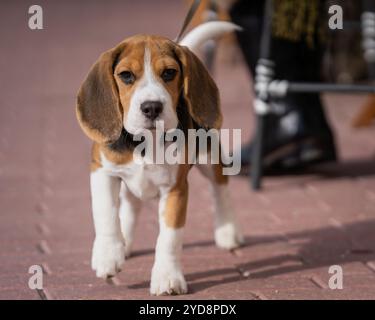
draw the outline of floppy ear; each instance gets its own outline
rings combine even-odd
[[[184,98],[190,114],[194,121],[200,126],[207,129],[213,128],[220,129],[222,122],[222,115],[220,109],[220,101],[218,89],[214,81],[205,67],[195,54],[186,47],[180,46],[177,45],[175,49],[176,54],[181,63],[183,76],[183,90]]]
[[[116,141],[120,136],[122,128],[122,107],[119,98],[118,91],[113,74],[114,63],[119,53],[119,48],[117,47],[102,54],[96,63],[92,67],[80,88],[77,99],[76,114],[81,127],[89,138],[99,143],[108,143]]]

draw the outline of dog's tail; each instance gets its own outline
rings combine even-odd
[[[187,47],[194,52],[203,44],[207,41],[215,38],[225,33],[229,32],[242,30],[242,28],[234,23],[223,21],[212,21],[201,24],[189,32],[179,43],[179,44]]]

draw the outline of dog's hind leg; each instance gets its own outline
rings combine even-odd
[[[242,234],[236,221],[234,210],[231,202],[228,185],[228,176],[223,175],[223,168],[221,164],[201,164],[196,165],[199,170],[210,182],[214,203],[214,214],[215,242],[218,247],[230,250],[240,246],[244,241]]]
[[[121,225],[121,229],[125,242],[125,256],[128,257],[130,256],[134,239],[134,234],[139,214],[141,207],[141,200],[137,198],[128,190],[123,182],[121,183],[120,200],[120,206],[119,213]]]

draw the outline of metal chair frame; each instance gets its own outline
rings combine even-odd
[[[262,155],[264,132],[264,118],[266,114],[272,112],[269,101],[275,97],[283,97],[290,93],[314,93],[327,92],[350,93],[375,93],[375,85],[369,85],[344,84],[326,83],[314,83],[292,82],[274,79],[274,73],[275,63],[270,59],[270,55],[272,48],[272,25],[273,5],[272,0],[266,0],[264,14],[259,58],[256,69],[255,82],[255,88],[256,96],[254,100],[254,108],[256,116],[256,125],[254,145],[253,151],[251,155],[251,168],[250,181],[254,190],[258,190],[261,188],[263,159]],[[371,0],[362,0],[364,12],[361,17],[362,35],[364,54],[365,58],[368,63],[368,69],[370,78],[375,80],[375,1]]]

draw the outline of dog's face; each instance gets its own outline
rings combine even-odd
[[[165,130],[176,128],[178,124],[176,109],[182,85],[181,69],[174,52],[174,46],[168,41],[161,39],[147,39],[141,37],[132,40],[124,49],[120,55],[119,60],[114,70],[114,75],[119,92],[120,101],[123,108],[123,124],[125,129],[130,133],[134,134],[144,129],[155,129],[155,121],[159,120],[164,121]]]
[[[182,47],[163,37],[139,35],[127,39],[114,48],[104,53],[91,69],[78,94],[77,109],[77,116],[83,130],[93,140],[100,143],[108,143],[115,142],[119,137],[123,129],[132,134],[140,133],[146,129],[154,129],[156,121],[163,121],[165,130],[176,128],[179,122],[177,114],[177,107],[181,98],[185,100],[185,106],[193,120],[199,125],[205,128],[220,128],[222,118],[219,107],[219,97],[217,87],[205,68],[196,56],[187,47]]]

